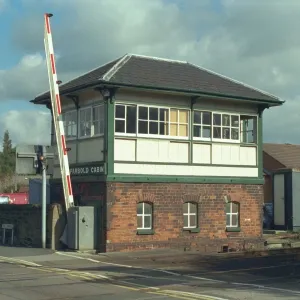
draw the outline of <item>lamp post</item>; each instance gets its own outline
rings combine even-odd
[[[41,155],[40,157],[40,161],[42,166],[42,248],[46,249],[46,208],[47,204],[46,197],[46,161],[45,157]]]

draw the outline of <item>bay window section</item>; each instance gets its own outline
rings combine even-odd
[[[222,140],[234,141],[239,142],[240,138],[239,133],[240,122],[239,119],[239,115],[228,114],[224,113],[213,113],[212,121],[213,131],[213,139]]]
[[[256,144],[257,142],[257,116],[253,116],[241,115],[240,119],[241,133],[241,142],[244,143]]]
[[[138,109],[138,133],[140,134],[153,135],[168,135],[169,131],[169,125],[168,120],[169,112],[167,108],[149,107],[139,106]]]
[[[188,137],[189,135],[189,114],[188,110],[176,109],[170,109],[170,136],[183,137]]]
[[[65,113],[63,113],[62,117],[63,121],[65,134],[66,140],[75,139],[77,138],[77,112],[75,109],[74,111],[70,111]]]
[[[116,104],[115,109],[115,133],[123,135],[134,135],[148,137],[183,137],[187,138],[189,135],[189,110],[160,107],[125,104]]]
[[[104,106],[102,105],[96,105],[98,106],[88,107],[80,109],[79,114],[80,123],[79,137],[90,137],[102,135],[104,134]]]
[[[135,134],[137,133],[136,128],[137,108],[136,106],[132,105],[121,105],[117,104],[115,107],[115,132],[119,134]]]
[[[193,126],[193,136],[196,138],[207,139],[211,139],[211,131],[212,123],[211,116],[211,112],[203,111],[194,111],[193,114],[194,123]]]

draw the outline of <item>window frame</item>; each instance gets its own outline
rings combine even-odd
[[[258,144],[258,138],[259,116],[258,114],[245,113],[241,113],[240,115],[240,143],[243,144],[250,145],[254,146]],[[243,133],[248,132],[244,130],[243,129],[243,121],[241,118],[242,117],[256,118],[256,122],[253,122],[253,126],[255,123],[255,127],[252,129],[257,131],[255,132],[256,136],[256,138],[255,142],[249,142],[247,141],[245,142],[242,137]]]
[[[143,202],[138,202],[136,208],[137,228],[136,226],[137,231],[149,231],[153,230],[153,203],[145,202],[147,201],[141,201]],[[150,227],[145,227],[145,217],[150,217]],[[151,210],[151,214],[146,214],[145,211],[145,205],[149,205]],[[138,212],[138,205],[141,204],[143,205],[142,213],[140,215]],[[142,227],[138,227],[138,218],[141,217],[142,217]]]
[[[226,204],[226,229],[232,230],[233,229],[239,229],[240,227],[240,203],[238,202],[232,201],[227,203]],[[232,222],[232,217],[233,215],[237,216],[237,221],[236,225],[233,225]],[[233,204],[236,205],[237,205],[237,212],[235,213],[231,212],[233,211]],[[228,226],[227,222],[227,218],[228,214],[230,217],[230,223]],[[229,211],[228,209],[228,205],[230,205],[229,207]]]
[[[78,117],[79,115],[77,110],[75,109],[71,109],[73,110],[68,110],[62,113],[62,118],[63,122],[64,130],[66,141],[75,140],[78,138]],[[75,113],[76,117],[76,136],[71,136],[67,135],[67,127],[65,121],[66,116],[74,113]],[[54,132],[54,140],[56,143],[56,135]],[[55,128],[54,129],[55,131]]]
[[[240,113],[227,112],[223,111],[222,112],[218,111],[212,111],[212,138],[211,136],[212,142],[217,142],[224,143],[222,142],[231,143],[235,143],[239,144],[241,140],[240,133]],[[239,138],[236,140],[229,138],[231,139],[227,139],[223,138],[222,139],[223,127],[228,128],[230,129],[230,138],[231,136],[231,130],[233,128],[238,129]],[[214,138],[213,136],[213,132],[215,127],[220,128],[221,130],[221,138]],[[231,117],[233,116],[237,116],[238,118],[238,122],[239,126],[237,127],[232,127],[231,124]],[[223,115],[229,115],[230,119],[230,125],[228,126],[223,125],[222,123],[223,119]],[[221,117],[221,125],[213,125],[214,115],[220,115]]]
[[[114,108],[114,136],[123,136],[130,137],[159,139],[178,140],[189,140],[190,136],[190,128],[191,114],[191,110],[187,108],[153,105],[147,105],[132,103],[116,102]],[[139,107],[148,107],[148,113],[150,108],[166,109],[169,114],[168,123],[167,121],[168,127],[168,135],[152,134],[145,134],[139,133],[139,119]],[[125,112],[125,119],[121,118],[116,118],[116,106],[136,106],[136,133],[126,133],[116,132],[116,128],[115,123],[116,120],[125,120],[125,129],[126,127],[126,109]],[[188,126],[187,128],[187,136],[176,136],[170,135],[170,126],[174,123],[170,121],[170,114],[171,110],[176,110],[178,114],[179,110],[182,110],[187,112],[188,123],[183,123]],[[151,121],[148,114],[148,123]],[[177,124],[181,124],[178,119]],[[157,122],[160,123],[159,119]]]
[[[200,141],[212,141],[213,129],[212,125],[213,111],[197,109],[194,109],[193,112],[193,121],[191,125],[192,128],[191,128],[193,135],[193,140]],[[211,123],[210,125],[204,124],[195,123],[194,118],[194,112],[200,112],[202,117],[202,114],[203,112],[210,113],[211,117]],[[207,138],[203,137],[195,137],[194,134],[194,126],[210,126],[211,132],[211,137]]]
[[[95,105],[81,107],[78,111],[78,139],[84,139],[98,137],[104,136],[105,132],[105,107],[104,103],[101,103],[97,104],[93,104]],[[91,134],[86,136],[82,136],[81,133],[81,122],[82,124],[81,116],[81,112],[85,110],[90,110],[91,119],[89,120],[90,126]],[[100,133],[98,134],[92,134],[92,127],[94,126],[93,111],[93,110],[98,107],[100,108],[99,113],[99,119],[95,120],[98,122],[99,122]],[[102,112],[103,120],[101,120],[101,110],[102,108]],[[101,130],[101,124],[103,124],[102,131]]]
[[[198,224],[198,213],[199,215],[198,208],[198,203],[193,202],[189,201],[188,202],[184,202],[182,208],[183,208],[185,204],[188,204],[188,212],[186,213],[185,214],[183,209],[183,229],[186,230],[192,230],[197,229],[199,225]],[[195,216],[196,221],[195,222],[195,226],[190,226],[190,216]],[[191,205],[195,205],[196,209],[196,213],[192,213],[189,211],[191,211],[190,207]],[[184,221],[184,216],[187,216],[188,218],[188,222],[187,226],[185,226]]]
[[[210,138],[200,137],[195,137],[194,134],[194,126],[203,126],[202,124],[195,123],[194,119],[194,115],[193,117],[193,121],[191,125],[191,129],[193,133],[193,140],[198,141],[225,143],[242,144],[241,137],[241,116],[245,115],[254,117],[258,120],[257,116],[258,115],[239,112],[222,111],[214,110],[210,110],[198,108],[197,108],[192,111],[193,112],[207,112],[211,114],[211,122],[210,126],[211,130],[211,136]],[[222,129],[223,127],[227,127],[231,129],[234,128],[238,129],[239,135],[239,139],[235,140],[234,139],[214,138],[213,135],[213,131],[214,127],[222,128],[221,129],[221,137],[222,135]],[[228,126],[223,126],[222,123],[222,116],[225,115],[229,115],[231,120],[231,116],[238,116],[239,120],[238,122],[240,126],[236,127]],[[214,125],[213,122],[213,118],[215,114],[220,114],[221,116],[221,125]],[[204,126],[208,126],[207,124],[204,124]],[[256,143],[252,143],[253,146]]]

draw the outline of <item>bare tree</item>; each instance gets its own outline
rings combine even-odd
[[[0,178],[0,193],[11,193],[18,192],[20,186],[24,185],[28,185],[28,179],[23,176],[19,176],[15,174],[8,174],[6,175],[2,175]]]

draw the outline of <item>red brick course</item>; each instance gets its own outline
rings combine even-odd
[[[168,183],[113,183],[107,183],[107,240],[106,251],[127,251],[168,247],[173,248],[185,248],[209,252],[221,251],[223,244],[238,250],[248,248],[259,247],[263,246],[262,232],[263,185],[192,184]],[[153,202],[153,228],[155,232],[153,235],[137,235],[136,204],[141,201]],[[224,195],[232,200],[240,203],[240,222],[241,232],[226,232],[225,202]],[[183,204],[186,200],[198,203],[199,233],[192,233],[188,231],[183,231]]]

